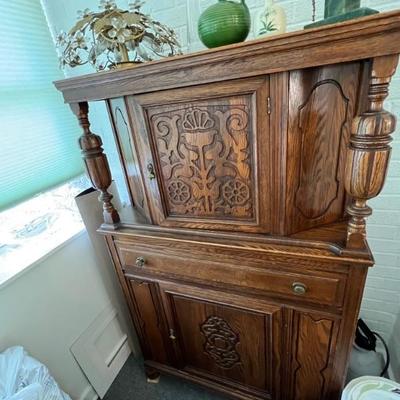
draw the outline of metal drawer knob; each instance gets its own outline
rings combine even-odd
[[[156,178],[154,170],[154,167],[152,163],[148,163],[147,165],[148,177],[149,180],[154,180]]]
[[[178,338],[176,338],[174,329],[170,329],[169,333],[170,332],[169,338],[172,340],[176,340]]]
[[[304,295],[307,291],[307,286],[304,284],[300,282],[294,282],[292,285],[292,289],[295,294],[300,295]]]
[[[142,268],[145,264],[146,261],[144,257],[140,256],[136,258],[135,265],[140,268]]]

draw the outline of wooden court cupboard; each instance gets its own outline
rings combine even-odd
[[[340,398],[368,267],[374,264],[366,239],[366,218],[372,213],[366,201],[378,195],[383,185],[390,155],[391,135],[395,128],[395,117],[382,108],[400,53],[400,12],[395,11],[337,24],[148,63],[128,69],[110,71],[58,81],[56,85],[77,116],[84,132],[79,141],[86,169],[104,204],[104,223],[99,231],[105,235],[142,347],[147,373],[152,378],[160,372],[182,377],[238,399],[328,400]],[[89,130],[88,101],[105,100],[133,207],[120,213],[114,207],[108,188],[112,178],[99,136]]]

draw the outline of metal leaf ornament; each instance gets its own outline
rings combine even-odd
[[[68,33],[60,32],[57,37],[57,45],[61,67],[75,67],[81,65],[90,64],[98,71],[129,63],[137,63],[182,54],[180,46],[175,31],[141,12],[144,2],[137,0],[129,5],[129,11],[120,9],[114,0],[101,0],[99,5],[100,11],[94,12],[89,9],[78,11],[78,20]]]

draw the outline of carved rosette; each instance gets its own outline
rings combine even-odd
[[[78,103],[70,106],[77,116],[80,124],[83,130],[83,134],[79,139],[79,143],[87,172],[92,184],[100,193],[99,199],[103,204],[103,215],[105,224],[116,225],[120,220],[119,216],[111,201],[113,197],[108,191],[109,186],[111,185],[112,179],[110,170],[107,158],[103,151],[101,138],[90,131],[90,124],[88,118],[88,103]]]
[[[239,342],[239,336],[233,330],[226,321],[219,317],[215,316],[210,316],[200,327],[201,333],[205,336],[204,352],[215,361],[218,366],[227,369],[229,369],[240,363],[240,356],[236,349],[236,347]]]
[[[390,135],[395,129],[396,117],[383,109],[383,103],[388,94],[388,89],[391,78],[397,66],[398,56],[386,56],[373,59],[368,97],[369,103],[368,110],[353,120],[351,137],[347,155],[345,175],[345,189],[353,198],[352,203],[346,208],[351,217],[348,226],[347,242],[349,247],[360,247],[363,243],[366,232],[366,219],[372,212],[371,208],[366,204],[368,200],[378,195],[382,188],[385,180],[391,149],[389,144],[392,140]]]
[[[229,179],[224,185],[222,190],[223,194],[223,197],[230,206],[243,205],[248,201],[250,194],[249,188],[246,183],[241,180],[237,179]]]
[[[180,180],[171,180],[169,183],[168,188],[168,192],[170,199],[172,203],[177,205],[186,203],[189,199],[191,195],[189,186],[184,182]]]
[[[193,105],[171,110],[167,106],[164,112],[151,115],[150,126],[155,142],[162,173],[162,186],[170,214],[201,217],[231,217],[239,219],[253,219],[252,181],[251,164],[250,123],[249,106],[245,104],[230,105],[228,100],[221,99],[218,103],[211,105]]]

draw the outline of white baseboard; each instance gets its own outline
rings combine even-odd
[[[99,398],[97,394],[91,385],[88,385],[84,391],[82,393],[79,398],[79,400],[98,400]]]

